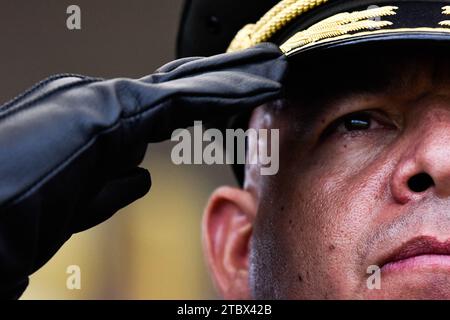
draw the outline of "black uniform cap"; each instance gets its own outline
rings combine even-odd
[[[408,42],[410,43],[423,42],[448,45],[450,38],[450,0],[290,0],[186,0],[185,7],[180,26],[177,47],[178,57],[193,56],[207,56],[230,51],[245,49],[260,42],[269,41],[277,44],[292,61],[294,57],[304,59],[309,55],[317,52],[341,47]],[[248,124],[248,115],[238,117],[214,126],[221,128],[246,128]],[[233,166],[239,182],[243,181],[243,166]]]
[[[247,23],[255,22],[280,1],[276,0],[244,0],[240,1],[232,0],[186,0],[185,2],[177,40],[177,57],[202,56],[209,56],[222,53],[226,51],[230,43],[238,31]]]

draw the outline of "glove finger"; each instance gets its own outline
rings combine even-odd
[[[161,82],[154,84],[155,79],[149,78],[153,82],[137,81],[133,83],[132,104],[144,106],[135,112],[140,113],[140,117],[128,114],[129,123],[128,127],[135,137],[146,137],[148,142],[158,142],[170,138],[175,129],[192,126],[195,120],[208,121],[228,117],[241,112],[248,111],[253,108],[280,97],[282,93],[282,87],[281,82],[287,71],[287,59],[276,46],[271,44],[265,44],[244,51],[200,59],[196,59],[180,65],[170,72],[160,75]]]
[[[140,168],[135,168],[126,174],[108,182],[93,200],[85,211],[75,218],[71,223],[72,232],[75,233],[83,231],[99,224],[108,219],[118,211],[128,205],[147,194],[151,186],[151,179],[150,174],[146,169]]]
[[[174,61],[163,67],[165,74],[160,74],[155,78],[151,76],[147,78],[154,83],[159,82],[165,82],[177,79],[190,77],[207,73],[213,71],[221,71],[225,70],[230,71],[237,70],[265,77],[274,81],[280,82],[285,74],[279,72],[280,70],[274,70],[274,64],[286,63],[286,58],[276,45],[269,43],[263,43],[251,48],[238,52],[221,54],[209,57],[199,58],[186,58]],[[146,77],[141,80],[146,80]]]
[[[203,59],[203,57],[185,57],[187,58],[183,58],[172,61],[164,65],[156,70],[155,74],[167,73],[172,71],[182,65],[190,62],[200,60],[198,59]],[[142,78],[142,80],[144,79],[146,78]]]
[[[145,136],[148,142],[158,142],[170,138],[175,129],[192,126],[195,120],[208,121],[225,118],[241,112],[246,111],[281,97],[282,87],[280,83],[263,77],[238,71],[211,71],[211,72],[186,79],[172,81],[168,83],[163,83],[158,86],[162,89],[154,94],[159,94],[159,105],[146,112],[130,126],[137,136]]]

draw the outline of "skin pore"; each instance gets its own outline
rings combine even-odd
[[[227,298],[299,299],[450,298],[450,228],[450,64],[447,60],[449,52],[441,48],[403,47],[343,49],[330,55],[317,55],[306,62],[295,62],[286,83],[286,100],[263,106],[255,110],[250,121],[251,128],[280,128],[280,170],[275,176],[260,176],[258,166],[247,166],[244,189],[223,187],[214,192],[205,211],[203,226],[204,248],[214,281],[221,295]],[[381,289],[367,288],[367,268],[372,265],[381,267]],[[249,148],[256,148],[256,141],[249,141]]]

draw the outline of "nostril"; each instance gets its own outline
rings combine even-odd
[[[414,192],[422,192],[426,190],[430,187],[434,185],[434,182],[432,178],[429,174],[425,173],[420,173],[415,175],[408,180],[408,187]]]

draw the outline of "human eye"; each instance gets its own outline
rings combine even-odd
[[[333,121],[327,126],[321,135],[324,139],[325,138],[332,135],[348,135],[355,136],[367,134],[373,130],[393,128],[394,124],[389,120],[387,116],[379,112],[369,110],[367,111],[359,111],[344,115]]]

